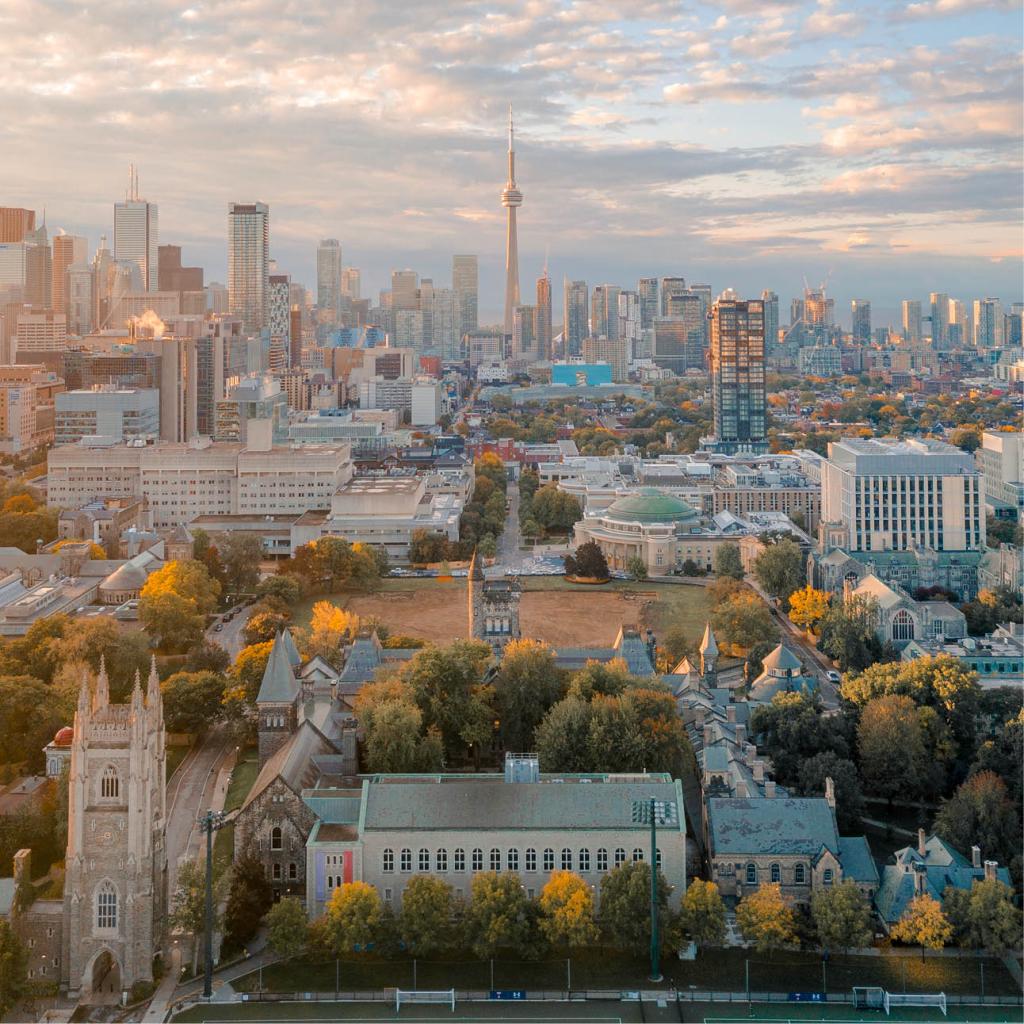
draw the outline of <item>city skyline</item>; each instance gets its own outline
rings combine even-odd
[[[470,4],[398,12],[371,4],[355,14],[312,4],[292,23],[258,0],[241,28],[225,12],[165,2],[138,19],[124,8],[71,11],[48,27],[45,45],[76,56],[36,60],[43,5],[31,3],[0,32],[0,48],[23,87],[6,95],[5,204],[49,210],[49,226],[97,240],[112,233],[110,214],[129,158],[141,168],[147,198],[161,207],[161,238],[184,246],[188,262],[206,266],[209,279],[226,280],[224,213],[229,202],[266,201],[273,209],[271,256],[296,280],[313,285],[317,240],[336,236],[372,295],[394,269],[409,266],[443,281],[453,253],[479,253],[482,322],[501,318],[505,212],[494,199],[506,157],[498,128],[511,100],[520,126],[517,149],[532,200],[519,225],[520,273],[534,280],[551,246],[550,275],[630,286],[640,277],[679,273],[751,296],[766,288],[794,295],[804,274],[814,281],[832,272],[831,290],[844,314],[851,298],[872,298],[876,314],[931,291],[1020,298],[1020,28],[1012,3],[942,0],[878,7],[828,0],[757,5],[741,0],[693,8],[656,0],[639,4]],[[56,142],[74,155],[74,173],[53,155]],[[222,72],[209,74],[214,49]]]

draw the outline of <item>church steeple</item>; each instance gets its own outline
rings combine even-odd
[[[701,674],[706,685],[713,686],[716,680],[717,672],[716,668],[719,655],[719,649],[711,626],[708,622],[699,648],[701,667]]]
[[[92,707],[94,712],[100,711],[108,706],[110,702],[109,681],[105,664],[105,657],[101,654],[99,671],[97,676],[95,690],[93,696]]]

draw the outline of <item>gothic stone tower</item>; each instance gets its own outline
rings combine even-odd
[[[520,638],[520,628],[519,607],[521,598],[521,587],[518,582],[510,580],[485,580],[478,554],[474,552],[468,575],[469,638],[487,641],[497,651],[511,640]]]
[[[153,957],[162,947],[167,904],[165,762],[165,735],[159,681],[153,664],[144,696],[138,675],[128,704],[110,704],[106,667],[102,665],[92,694],[87,679],[83,679],[75,718],[70,767],[63,938],[62,985],[71,997],[103,996],[103,1002],[140,982],[152,981]]]

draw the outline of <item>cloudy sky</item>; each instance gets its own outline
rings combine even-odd
[[[496,315],[501,304],[505,124],[509,102],[517,112],[522,288],[527,295],[548,251],[551,274],[631,286],[638,276],[673,274],[753,294],[771,286],[787,301],[802,285],[826,279],[841,308],[854,296],[870,297],[880,311],[936,289],[967,299],[986,294],[1018,301],[1021,287],[1021,18],[1017,0],[723,0],[719,3],[622,0],[165,0],[8,0],[0,6],[0,58],[6,77],[0,96],[0,204],[47,208],[48,225],[97,238],[110,231],[113,201],[123,196],[129,160],[139,164],[142,194],[160,204],[160,240],[184,244],[186,262],[203,264],[210,278],[224,280],[227,202],[260,199],[271,204],[271,254],[298,279],[311,283],[317,238],[341,238],[345,262],[363,269],[364,294],[384,285],[390,268],[412,267],[446,285],[454,251],[481,254],[481,310]]]

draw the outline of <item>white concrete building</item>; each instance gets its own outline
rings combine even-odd
[[[141,437],[156,437],[159,433],[159,392],[155,389],[121,389],[107,384],[93,388],[59,393],[55,398],[55,444],[76,443],[84,437],[101,436],[119,440]]]
[[[443,412],[444,404],[444,389],[440,383],[427,380],[418,380],[413,382],[411,389],[410,401],[411,405],[411,418],[410,422],[412,426],[435,426]]]
[[[986,502],[995,514],[1014,516],[1018,519],[1024,518],[1024,432],[985,431],[982,436],[982,444],[975,454],[976,459],[984,477]]]

